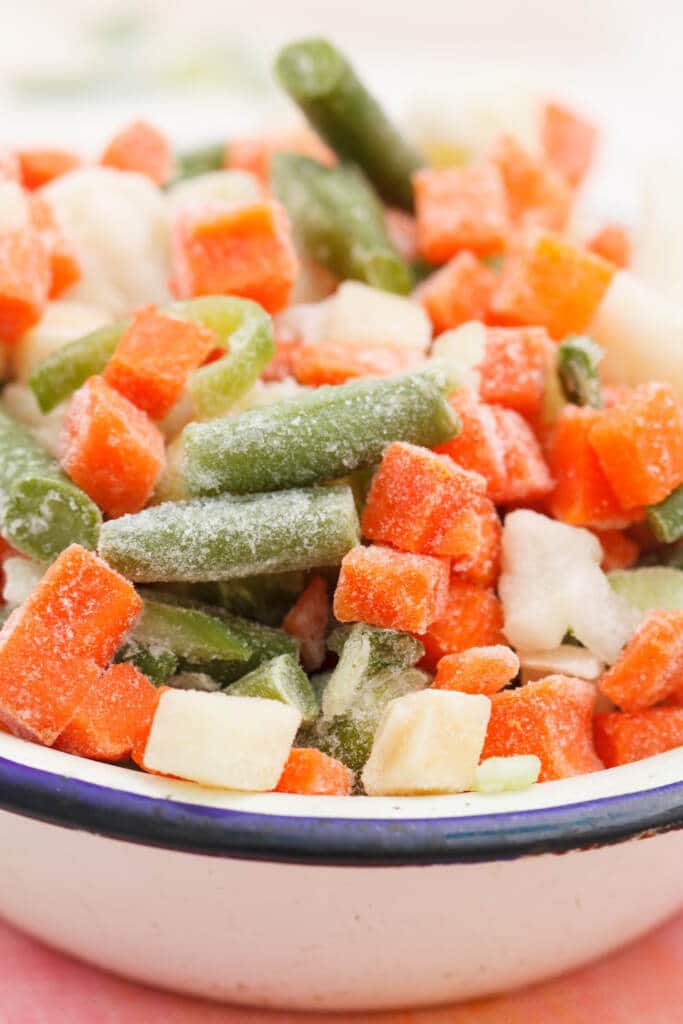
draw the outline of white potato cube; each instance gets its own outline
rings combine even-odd
[[[60,404],[48,414],[42,414],[32,391],[26,384],[12,383],[5,387],[2,393],[2,404],[10,415],[28,427],[41,444],[55,457],[60,457],[60,439],[63,422],[68,406],[66,402]]]
[[[405,348],[424,353],[428,349],[431,339],[431,323],[424,309],[416,300],[389,293],[355,281],[345,281],[325,304],[326,314],[321,329],[320,341],[326,342],[351,344],[361,347],[389,347],[399,349]]]
[[[301,713],[291,706],[278,701],[190,690],[170,690],[162,694],[155,714],[144,754],[144,767],[212,787],[249,791],[270,791],[276,786],[290,752],[294,738],[301,721]]]
[[[478,792],[487,793],[497,793],[524,789],[537,782],[541,768],[540,759],[535,755],[515,755],[506,757],[490,757],[476,767],[473,789]]]
[[[45,567],[30,559],[21,557],[12,557],[5,560],[3,564],[5,579],[3,590],[3,597],[7,605],[12,608],[22,605],[42,578],[45,572]]]
[[[171,215],[175,216],[182,210],[199,208],[215,202],[240,204],[257,202],[263,197],[263,189],[257,178],[251,173],[236,169],[226,169],[206,173],[179,182],[168,189],[166,193],[166,202]]]
[[[106,310],[89,304],[67,300],[61,300],[48,304],[42,317],[38,323],[23,335],[13,353],[15,373],[20,381],[26,382],[36,366],[62,346],[85,335],[109,322],[111,318]]]
[[[479,321],[469,321],[456,328],[444,332],[435,339],[430,354],[429,362],[437,361],[445,365],[449,377],[459,379],[461,386],[467,386],[473,393],[478,394],[480,386],[480,374],[477,368],[484,359],[486,347],[486,326]]]
[[[523,683],[558,674],[592,681],[598,679],[606,667],[603,662],[586,649],[570,644],[565,644],[550,650],[530,651],[518,651]]]
[[[295,339],[305,344],[318,343],[322,340],[330,303],[328,299],[315,302],[301,302],[290,305],[287,309],[276,315],[274,319],[275,335],[287,339]]]
[[[485,739],[491,706],[489,697],[443,690],[425,689],[390,701],[384,711],[377,730],[369,759],[363,771],[362,780],[368,795],[410,795],[465,792],[470,789]]]

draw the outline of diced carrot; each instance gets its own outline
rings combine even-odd
[[[430,669],[435,669],[440,659],[449,654],[461,652],[472,647],[506,644],[502,631],[503,623],[502,606],[492,590],[483,588],[451,578],[445,609],[419,637],[426,649],[421,664]]]
[[[491,302],[491,317],[500,325],[526,325],[531,324],[545,326],[554,339],[561,339],[569,333],[580,333],[588,326],[615,272],[613,265],[564,239],[548,232],[542,233],[532,232],[508,255]]]
[[[449,564],[447,559],[396,551],[385,547],[374,545],[369,547],[356,546],[342,560],[340,573],[334,597],[334,614],[339,621],[361,621],[375,626],[422,634],[439,616],[444,608],[448,589]]]
[[[651,708],[636,712],[610,712],[596,715],[594,721],[594,731],[595,745],[599,755],[606,767],[614,767],[659,754],[683,745],[683,708],[666,706]]]
[[[56,299],[77,282],[81,276],[81,268],[76,252],[64,236],[57,222],[49,203],[40,196],[36,195],[31,197],[30,210],[31,222],[43,239],[49,255],[51,279],[49,298]]]
[[[0,235],[0,343],[11,344],[17,342],[22,335],[40,319],[47,303],[51,282],[50,257],[44,239],[32,226],[24,230],[6,232]]]
[[[294,375],[294,358],[302,344],[301,339],[295,336],[287,336],[281,331],[275,335],[275,354],[262,373],[262,379],[269,382],[281,381]]]
[[[541,327],[505,328],[487,328],[485,354],[478,368],[481,377],[480,394],[484,402],[502,405],[528,417],[537,415],[543,403],[553,344],[546,330]]]
[[[161,313],[155,307],[151,306],[138,312],[120,341],[104,372],[104,378],[108,384],[155,420],[162,419],[180,397],[192,371],[203,364],[217,344],[215,332],[191,320],[180,320]]]
[[[615,223],[609,223],[592,236],[585,245],[589,250],[620,268],[628,267],[631,260],[631,238],[627,229],[622,225]]]
[[[154,707],[148,729],[144,732],[137,736],[130,753],[130,759],[141,769],[151,774],[167,778],[176,778],[178,777],[157,771],[145,765],[144,761],[144,757],[149,736],[154,717],[161,695],[171,688],[167,686],[161,686],[156,689],[157,696],[155,708]]]
[[[683,411],[671,386],[664,383],[650,382],[635,389],[628,400],[606,411],[590,430],[589,440],[596,453],[603,470],[620,503],[626,509],[659,503],[683,481]]]
[[[482,264],[472,252],[464,249],[431,275],[415,290],[415,296],[422,304],[431,320],[437,334],[471,320],[483,320],[486,315],[496,282],[496,274]]]
[[[385,212],[385,222],[388,235],[394,247],[402,259],[409,262],[418,259],[417,230],[415,218],[404,211],[396,208],[386,207]]]
[[[319,669],[325,659],[325,636],[330,617],[330,603],[328,595],[328,584],[322,576],[314,575],[307,586],[283,620],[282,627],[288,634],[299,640],[301,661],[305,669],[310,672]]]
[[[601,566],[605,572],[617,569],[625,569],[630,567],[637,561],[640,551],[638,543],[620,529],[610,529],[608,530],[592,530],[602,545],[603,555]]]
[[[248,171],[258,177],[265,187],[269,187],[271,157],[278,152],[290,152],[310,157],[329,167],[336,163],[335,155],[310,128],[304,127],[293,131],[280,134],[238,138],[230,142],[225,151],[224,163],[226,167]]]
[[[478,523],[478,508],[486,489],[486,481],[481,475],[464,470],[449,458],[411,444],[396,441],[387,447],[380,465],[373,478],[362,518],[362,533],[368,539],[414,553],[446,556],[469,555],[473,553],[480,538]]]
[[[473,647],[456,654],[447,655],[439,661],[433,687],[439,689],[449,689],[472,694],[490,695],[498,692],[514,679],[519,671],[519,659],[512,649],[502,644],[484,647]]]
[[[621,405],[629,401],[633,393],[634,389],[626,385],[602,384],[602,393],[603,407],[609,409],[615,406]]]
[[[355,378],[373,376],[385,376],[408,370],[422,362],[423,357],[416,350],[404,348],[370,347],[361,348],[355,344],[330,342],[326,343],[310,343],[298,346],[292,351],[291,362],[294,376],[300,384],[314,387],[341,384]]]
[[[463,468],[479,473],[487,480],[489,495],[500,492],[505,485],[505,463],[503,446],[499,436],[497,423],[493,407],[481,402],[466,388],[462,388],[449,395],[449,402],[460,419],[461,431],[455,438],[438,446],[434,450],[438,453],[448,455]]]
[[[274,201],[247,205],[214,204],[203,211],[188,210],[181,213],[172,233],[173,282],[178,298],[185,298],[210,294],[231,294],[253,299],[272,314],[285,307],[290,299],[298,271],[298,262],[292,241],[290,225],[284,208]]]
[[[546,160],[537,158],[528,153],[513,136],[505,135],[495,141],[488,154],[490,160],[499,168],[504,181],[510,218],[515,227],[535,226],[557,231],[564,230],[569,215],[572,198],[572,193],[563,176]]]
[[[664,700],[678,688],[683,670],[683,612],[662,610],[655,610],[648,613],[617,660],[599,681],[600,690],[615,704],[624,711],[638,711]]]
[[[116,762],[128,758],[134,745],[147,736],[158,701],[159,692],[141,672],[130,663],[114,664],[101,675],[87,693],[76,713],[54,744],[57,749],[80,756],[107,762]]]
[[[418,246],[421,255],[430,263],[445,263],[462,249],[470,249],[481,254],[498,252],[505,247],[509,228],[504,182],[498,168],[489,161],[461,168],[421,169],[413,175],[415,198]]]
[[[355,777],[353,771],[340,761],[314,748],[293,748],[290,754],[276,788],[275,792],[315,795],[347,796],[351,794]]]
[[[145,505],[164,466],[165,452],[163,436],[148,416],[115,390],[101,377],[92,377],[73,396],[65,419],[62,438],[63,451],[62,466],[69,476],[111,517],[138,511]]]
[[[105,149],[100,162],[104,165],[123,171],[136,172],[144,175],[157,185],[164,185],[170,177],[172,160],[171,148],[168,139],[153,125],[143,120],[139,120],[132,123],[115,135]]]
[[[543,149],[547,159],[566,179],[573,186],[578,185],[586,175],[592,163],[597,143],[597,131],[594,125],[565,107],[553,102],[545,103],[542,116],[541,136]]]
[[[599,770],[603,767],[593,745],[592,722],[596,691],[592,683],[574,678],[555,675],[541,680],[530,682],[518,688],[501,692],[491,697],[491,713],[482,758],[522,755],[537,755],[541,762],[540,782],[568,777]]]
[[[543,455],[540,445],[529,424],[515,411],[496,406],[491,406],[498,431],[499,442],[502,447],[505,471],[505,481],[499,489],[489,488],[489,494],[492,500],[498,504],[532,504],[547,496],[552,490],[553,480]]]
[[[63,149],[22,149],[17,152],[22,184],[27,190],[35,190],[47,184],[56,178],[81,166],[82,162],[80,156],[72,151]]]
[[[456,558],[452,561],[452,573],[461,581],[475,584],[481,587],[494,587],[500,575],[502,545],[502,526],[494,504],[487,498],[483,498],[478,511],[479,536],[475,550],[471,554]]]
[[[19,159],[16,152],[6,147],[0,147],[0,181],[12,181],[17,183],[21,183],[21,169]]]

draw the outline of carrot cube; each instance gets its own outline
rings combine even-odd
[[[437,453],[447,455],[463,468],[480,474],[487,480],[489,495],[500,492],[505,484],[505,461],[503,445],[499,436],[498,426],[493,407],[481,402],[465,387],[449,395],[449,401],[459,418],[461,425],[460,433],[454,438],[434,448]]]
[[[270,184],[270,166],[272,156],[278,152],[290,152],[309,157],[329,167],[336,163],[335,155],[310,128],[305,127],[288,133],[233,139],[226,148],[224,162],[225,166],[232,169],[239,169],[254,174],[267,189]]]
[[[413,177],[415,198],[418,248],[422,256],[431,263],[444,263],[462,249],[469,249],[482,254],[497,252],[505,247],[509,227],[504,183],[498,168],[491,163],[482,163],[461,168],[425,169],[417,171]]]
[[[130,663],[114,664],[101,675],[87,693],[76,713],[54,744],[57,749],[80,756],[107,762],[117,762],[129,757],[134,746],[147,737],[158,701],[159,692],[143,674]]]
[[[547,159],[565,178],[573,186],[578,185],[588,172],[594,156],[597,140],[597,131],[594,125],[563,106],[551,102],[544,106],[541,131],[543,149]]]
[[[463,249],[442,267],[433,273],[416,289],[415,296],[422,304],[431,320],[437,334],[471,320],[483,320],[486,315],[496,283],[496,274],[482,264],[472,252]]]
[[[555,675],[541,680],[530,682],[519,688],[494,694],[491,698],[491,713],[482,758],[522,755],[537,755],[542,763],[539,781],[548,781],[600,770],[603,766],[596,753],[593,741],[592,724],[596,693],[593,683],[574,678]]]
[[[419,637],[425,648],[425,654],[421,664],[430,669],[435,669],[438,663],[444,656],[474,647],[506,644],[502,631],[503,623],[502,606],[492,590],[482,588],[475,585],[452,579],[449,588],[445,607],[436,619]]]
[[[479,365],[481,398],[484,402],[501,405],[514,410],[525,416],[532,417],[538,414],[543,403],[551,356],[554,346],[545,329],[540,327],[511,328],[487,328],[484,360]]]
[[[504,325],[538,325],[546,327],[554,339],[561,339],[569,333],[580,333],[588,327],[616,269],[600,257],[579,248],[562,238],[547,232],[532,234],[508,256],[491,303],[491,315],[497,323]]]
[[[620,268],[626,268],[631,263],[631,239],[628,230],[622,225],[615,223],[609,223],[592,236],[586,244],[587,249]]]
[[[620,503],[627,509],[643,505],[656,504],[673,491],[683,480],[683,411],[671,386],[665,383],[651,382],[637,387],[626,401],[607,410],[591,428],[589,438],[605,474]]]
[[[120,341],[104,372],[105,381],[153,419],[162,419],[180,397],[192,371],[204,363],[217,344],[215,332],[191,321],[179,320],[161,313],[151,306],[138,312]]]
[[[47,202],[39,196],[32,196],[30,210],[31,222],[43,239],[49,255],[51,279],[49,298],[53,299],[57,298],[78,281],[81,275],[81,268],[76,252],[61,232],[51,208]]]
[[[10,231],[0,234],[0,341],[6,344],[13,344],[40,319],[47,303],[51,282],[50,258],[46,244],[40,233],[30,226],[26,230]]]
[[[355,778],[353,771],[340,761],[314,748],[292,748],[275,791],[285,793],[316,795],[347,796],[351,794]]]
[[[484,647],[473,647],[458,653],[447,655],[439,661],[433,687],[439,689],[450,689],[473,694],[493,695],[509,684],[519,672],[519,659],[512,649],[502,644]]]
[[[543,455],[540,445],[529,424],[517,413],[511,409],[491,406],[497,428],[499,441],[503,452],[505,479],[499,488],[490,487],[489,493],[492,500],[499,504],[526,504],[535,502],[548,495],[553,488],[553,480]]]
[[[144,175],[157,185],[164,185],[171,175],[172,154],[168,140],[156,127],[145,121],[139,120],[132,123],[114,136],[103,153],[100,162],[104,165],[123,171],[136,172]]]
[[[452,565],[452,573],[461,581],[476,584],[481,587],[491,587],[495,585],[500,574],[502,545],[502,526],[494,504],[487,498],[483,498],[478,510],[478,520],[479,534],[476,546],[471,554],[454,558]]]
[[[67,474],[111,517],[139,511],[149,499],[164,465],[165,451],[163,436],[147,415],[112,388],[102,377],[92,377],[73,396],[64,423],[62,438],[62,465]]]
[[[174,287],[179,298],[188,298],[201,295],[226,294],[241,296],[258,302],[271,313],[281,310],[288,304],[298,272],[298,262],[292,241],[289,221],[284,208],[274,201],[235,206],[215,203],[202,211],[187,210],[181,214],[172,233],[172,255]]]
[[[504,182],[510,218],[515,227],[535,226],[557,231],[562,231],[566,225],[572,201],[572,193],[565,179],[548,161],[536,158],[527,152],[513,136],[505,135],[495,141],[488,154],[489,158],[499,169]]]
[[[327,583],[323,577],[316,575],[310,581],[282,622],[282,628],[290,635],[299,640],[299,647],[302,664],[307,671],[315,671],[322,665],[326,652],[325,637],[330,617],[330,605]]]
[[[618,569],[625,569],[631,567],[638,559],[640,551],[639,545],[636,541],[621,530],[615,529],[608,530],[591,530],[600,542],[603,549],[603,558],[600,567],[606,572]]]
[[[602,692],[615,704],[624,711],[638,711],[655,704],[672,694],[681,685],[680,681],[683,668],[683,612],[677,611],[656,610],[648,613],[618,659],[600,679],[599,686]]]
[[[281,328],[274,338],[275,346],[275,353],[271,360],[261,373],[261,379],[270,382],[279,382],[294,375],[294,362],[296,354],[302,345],[301,339],[288,331],[284,332]]]
[[[379,627],[418,633],[423,633],[444,609],[448,588],[449,560],[396,551],[380,546],[356,546],[343,558],[334,598],[334,614],[339,621],[361,621]]]
[[[594,735],[596,750],[607,768],[614,767],[659,754],[683,745],[683,708],[666,706],[634,712],[610,712],[596,715],[594,721]]]
[[[25,189],[33,191],[47,184],[54,179],[79,167],[82,163],[81,158],[73,151],[61,149],[24,149],[17,152],[20,169],[21,181]]]
[[[328,342],[324,343],[310,343],[295,347],[291,359],[293,374],[300,384],[313,387],[342,384],[353,378],[385,376],[411,369],[422,361],[420,353],[413,349],[378,347],[361,348],[353,344]]]

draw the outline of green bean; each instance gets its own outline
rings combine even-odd
[[[134,639],[142,645],[152,649],[157,646],[171,650],[175,656],[199,665],[212,660],[248,661],[252,653],[251,647],[222,620],[201,610],[167,602],[154,600],[145,593],[143,613],[133,632]]]
[[[3,535],[18,551],[40,561],[51,561],[72,542],[91,549],[96,545],[102,515],[96,505],[62,473],[57,462],[39,443],[28,429],[0,410],[0,520]]]
[[[362,168],[387,203],[409,210],[413,208],[411,176],[424,162],[421,156],[404,138],[387,116],[378,102],[361,82],[345,57],[327,39],[313,38],[287,45],[279,54],[276,64],[276,71],[281,84],[298,104],[312,125],[340,157],[354,161]]]
[[[29,384],[43,413],[49,412],[68,397],[90,377],[103,371],[114,352],[123,334],[129,325],[129,321],[118,321],[96,330],[61,347],[53,352],[34,369],[29,378]]]
[[[107,522],[100,532],[99,552],[110,564],[128,578],[139,582],[221,580],[269,572],[289,571],[339,563],[358,538],[358,522],[351,492],[348,487],[306,489],[233,498],[200,499],[159,505]]]
[[[588,336],[570,335],[557,348],[557,368],[564,393],[567,401],[580,406],[590,406],[594,408],[602,408],[602,398],[598,366],[603,354],[602,350],[593,339]]]
[[[306,578],[304,572],[296,572],[269,574],[221,582],[217,584],[219,603],[227,610],[241,616],[272,626],[279,624],[305,588]]]
[[[358,380],[341,386],[321,387],[304,395],[264,408],[252,409],[238,416],[201,424],[190,424],[184,431],[185,477],[190,493],[197,495],[270,491],[340,478],[352,470],[378,462],[387,443],[400,440],[431,447],[456,435],[459,423],[446,399],[438,373]]]
[[[225,144],[217,143],[198,147],[175,155],[175,174],[172,184],[201,175],[222,169],[224,165],[224,159],[226,148]]]
[[[649,507],[647,514],[647,520],[653,532],[658,540],[665,543],[672,543],[683,537],[683,483],[662,501],[655,505]]]
[[[172,651],[162,645],[154,644],[146,646],[138,642],[134,637],[130,637],[116,654],[115,661],[132,663],[156,685],[160,686],[165,684],[177,673],[179,663],[178,659]]]
[[[293,226],[296,243],[303,254],[342,279],[352,278],[382,290],[404,294],[411,291],[413,282],[411,270],[396,251],[387,233],[382,207],[372,188],[356,168],[346,165],[329,168],[310,158],[290,153],[277,153],[271,158],[271,184],[274,192],[286,208]]]
[[[264,663],[229,687],[227,691],[228,695],[262,698],[281,701],[297,708],[301,712],[303,724],[312,723],[319,715],[319,706],[315,693],[308,678],[296,659],[291,654],[285,654]]]

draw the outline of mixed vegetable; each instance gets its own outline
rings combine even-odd
[[[0,158],[0,334],[4,381],[0,412],[0,525],[4,578],[0,664],[0,728],[63,751],[216,787],[319,795],[496,792],[616,766],[683,745],[683,322],[677,309],[629,270],[631,238],[619,223],[582,233],[572,211],[597,141],[593,125],[557,103],[543,103],[533,144],[510,131],[469,149],[446,135],[414,144],[396,127],[345,57],[325,39],[286,46],[277,59],[276,75],[309,124],[292,132],[237,139],[178,156],[155,126],[136,121],[114,138],[96,163],[65,150],[6,150]]]

